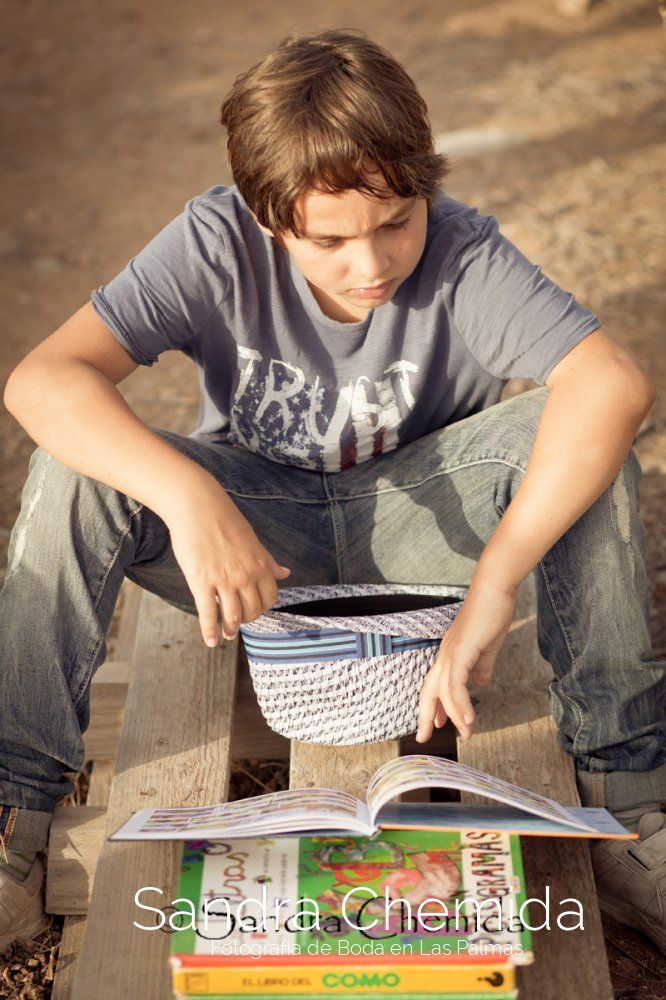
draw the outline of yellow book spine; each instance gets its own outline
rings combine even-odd
[[[204,995],[281,994],[292,996],[316,993],[323,994],[367,994],[444,993],[491,993],[504,994],[514,989],[515,975],[513,967],[489,965],[436,965],[420,964],[413,967],[392,966],[388,963],[381,968],[375,964],[332,967],[309,967],[305,964],[284,966],[257,966],[205,968],[173,970],[173,990],[178,993]]]

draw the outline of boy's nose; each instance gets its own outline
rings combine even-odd
[[[382,251],[380,247],[368,241],[363,245],[359,244],[354,255],[351,270],[356,280],[354,288],[364,288],[375,285],[381,284],[393,276],[389,273],[390,263],[388,255]]]

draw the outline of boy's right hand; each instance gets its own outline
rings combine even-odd
[[[229,641],[236,636],[240,623],[252,621],[274,605],[278,598],[276,580],[284,579],[292,572],[289,568],[280,566],[260,542],[250,524],[226,493],[211,476],[206,483],[183,498],[181,493],[175,509],[162,516],[170,532],[172,548],[194,598],[203,638],[209,647],[218,644],[218,612],[222,612],[222,636]]]

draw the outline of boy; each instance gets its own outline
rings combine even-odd
[[[388,53],[359,34],[335,31],[288,41],[237,80],[221,110],[235,186],[214,188],[193,200],[122,272],[17,367],[6,386],[5,404],[36,441],[0,604],[3,678],[0,696],[0,948],[39,929],[43,850],[53,807],[73,787],[63,774],[82,767],[90,678],[105,656],[104,636],[124,576],[198,616],[203,638],[211,646],[227,638],[276,602],[278,583],[411,582],[468,584],[467,598],[422,687],[418,738],[424,743],[448,715],[466,738],[475,719],[466,682],[487,683],[513,614],[517,587],[536,566],[539,645],[553,667],[552,702],[562,744],[575,758],[582,800],[609,806],[626,825],[638,825],[640,843],[593,847],[601,901],[664,946],[663,899],[657,895],[666,828],[660,806],[666,769],[659,699],[664,671],[650,651],[642,525],[637,511],[640,467],[630,445],[656,394],[644,371],[600,327],[600,321],[531,265],[498,231],[497,222],[439,191],[449,165],[434,149],[426,108],[411,79]],[[199,367],[202,401],[197,429],[188,437],[149,429],[132,413],[115,387],[140,364],[150,365],[166,350],[183,350]],[[499,404],[502,387],[510,376],[532,377],[543,387]]]

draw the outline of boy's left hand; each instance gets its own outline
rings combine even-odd
[[[441,727],[449,717],[464,738],[470,738],[475,715],[467,688],[470,677],[479,686],[489,685],[496,658],[513,619],[517,590],[474,578],[460,610],[441,643],[437,659],[426,675],[420,695],[419,722],[416,740],[424,743],[431,737],[434,725]]]

